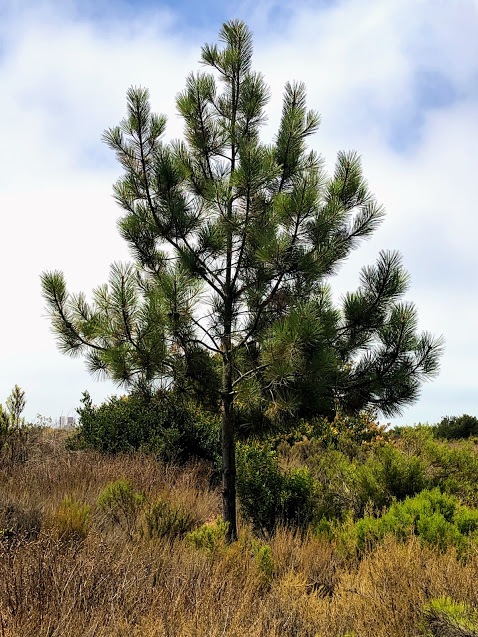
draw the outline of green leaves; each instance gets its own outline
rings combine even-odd
[[[116,381],[129,384],[149,382],[168,375],[175,365],[169,351],[174,342],[179,345],[193,337],[191,318],[200,290],[197,280],[179,269],[164,268],[153,285],[145,285],[133,264],[114,263],[111,268],[109,283],[93,290],[93,305],[87,304],[83,294],[67,295],[63,274],[57,272],[42,275],[44,295],[48,302],[52,323],[63,351],[71,355],[86,354],[88,367],[93,373],[106,373]]]
[[[202,62],[215,68],[221,73],[222,80],[232,82],[234,77],[240,77],[249,71],[251,65],[253,49],[252,35],[246,24],[238,20],[232,20],[223,24],[219,34],[219,40],[226,45],[223,50],[219,50],[217,45],[205,45],[202,49]]]
[[[184,124],[184,139],[165,142],[166,117],[153,113],[147,88],[133,86],[127,91],[126,116],[118,125],[107,130],[103,138],[116,154],[124,172],[114,187],[114,196],[124,213],[117,226],[133,252],[133,265],[113,264],[108,283],[95,289],[91,304],[83,294],[69,295],[61,271],[42,274],[43,292],[61,350],[72,355],[86,354],[89,369],[125,383],[179,382],[178,370],[194,349],[218,354],[239,400],[250,400],[262,409],[272,402],[277,412],[284,409],[333,415],[336,403],[353,412],[371,406],[390,414],[417,396],[420,383],[436,374],[443,343],[426,333],[418,334],[416,308],[402,300],[409,282],[398,253],[381,251],[375,264],[362,269],[358,290],[346,294],[340,307],[334,307],[324,284],[349,254],[377,228],[385,215],[365,181],[359,154],[339,151],[332,177],[325,175],[322,157],[307,148],[307,139],[318,130],[320,115],[307,108],[305,84],[291,81],[285,85],[281,121],[272,145],[259,141],[270,92],[262,75],[252,69],[253,36],[242,21],[233,20],[222,25],[218,43],[202,47],[203,71],[191,73],[175,104]],[[254,358],[246,349],[254,342]]]
[[[434,338],[429,333],[417,333],[418,320],[415,306],[411,303],[403,303],[399,301],[408,288],[409,278],[402,266],[400,254],[381,252],[375,265],[363,268],[360,277],[361,284],[357,292],[345,296],[343,310],[343,322],[339,330],[340,336],[337,342],[338,351],[345,364],[341,382],[341,399],[349,409],[358,410],[370,406],[380,409],[384,415],[390,416],[400,413],[402,407],[416,399],[422,382],[433,377],[438,371],[439,359],[443,350],[443,340]]]
[[[282,167],[282,173],[278,187],[279,192],[289,185],[290,180],[301,168],[305,153],[305,138],[317,131],[320,123],[320,116],[314,111],[306,111],[306,89],[304,84],[300,82],[292,83],[287,82],[284,94],[282,116],[278,134],[276,140],[276,156],[278,164]]]

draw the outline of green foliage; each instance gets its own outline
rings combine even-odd
[[[434,428],[435,437],[450,440],[465,438],[468,438],[474,436],[478,436],[478,418],[465,414],[458,417],[444,417]]]
[[[16,384],[6,401],[7,410],[11,428],[17,429],[24,425],[24,420],[21,415],[25,407],[26,403],[24,391]]]
[[[458,500],[453,496],[441,493],[438,489],[424,491],[412,498],[407,498],[402,502],[393,503],[389,510],[379,517],[366,516],[355,523],[352,535],[356,549],[360,552],[371,548],[389,534],[393,535],[399,539],[404,540],[414,535],[418,536],[422,542],[443,552],[452,547],[458,550],[461,554],[465,554],[472,543],[478,541],[478,511],[470,509],[460,504]]]
[[[348,415],[340,413],[336,413],[333,419],[318,417],[307,420],[303,419],[296,419],[287,424],[285,428],[275,433],[266,432],[267,438],[276,449],[287,445],[291,446],[297,443],[311,442],[325,449],[335,449],[353,458],[372,448],[378,447],[386,443],[390,438],[385,426],[378,423],[374,412],[364,411],[354,415]]]
[[[138,393],[121,397],[112,397],[98,407],[92,405],[89,395],[85,391],[82,401],[82,406],[78,409],[79,419],[79,427],[76,437],[75,445],[95,448],[108,453],[127,452],[142,449],[156,454],[164,460],[184,461],[195,457],[205,459],[218,465],[219,431],[219,418],[198,407],[187,405],[176,397],[165,393],[159,393],[153,396],[146,396]]]
[[[417,493],[430,486],[429,468],[424,458],[408,454],[393,444],[385,440],[382,434],[358,444],[352,443],[349,434],[345,432],[345,443],[340,433],[335,432],[333,440],[329,439],[325,444],[322,436],[315,438],[303,437],[290,444],[291,436],[286,436],[283,442],[276,447],[289,463],[305,465],[315,481],[314,518],[343,519],[350,513],[356,518],[362,516],[366,509],[380,512],[385,506],[389,506],[395,498],[399,500]],[[351,453],[353,447],[356,451],[355,455]]]
[[[273,558],[271,547],[267,544],[263,544],[255,540],[251,544],[251,551],[258,569],[261,575],[262,583],[265,587],[269,586],[276,571],[276,565]]]
[[[127,533],[129,537],[132,537],[136,528],[137,518],[140,510],[145,502],[145,498],[143,494],[135,491],[129,481],[120,479],[105,486],[99,495],[97,501],[97,505],[104,516],[104,521],[109,525],[117,526]]]
[[[222,517],[218,516],[214,522],[210,523],[206,523],[197,529],[192,531],[186,535],[186,541],[197,549],[204,550],[210,554],[214,554],[224,546],[227,532],[228,530],[228,523],[223,521]]]
[[[478,637],[478,612],[463,602],[456,602],[447,597],[442,597],[437,599],[433,599],[424,606],[423,613],[423,621],[426,637]]]
[[[237,488],[240,505],[244,516],[253,522],[256,531],[264,531],[271,533],[274,529],[279,518],[283,486],[283,478],[277,460],[277,454],[266,446],[257,444],[241,445],[238,450],[237,465],[238,476],[237,481]]]
[[[155,501],[145,508],[144,514],[145,518],[145,530],[146,536],[150,539],[160,539],[164,537],[172,538],[177,537],[182,537],[192,530],[196,524],[196,520],[190,511],[182,506],[177,506],[161,498]]]
[[[52,525],[59,539],[63,541],[81,541],[85,539],[88,533],[90,525],[90,506],[86,504],[81,504],[71,497],[67,496],[61,502],[53,515],[52,521]]]
[[[434,427],[421,426],[416,428],[407,427],[400,430],[397,442],[399,447],[406,455],[418,457],[425,467],[430,486],[437,486],[444,492],[455,494],[468,506],[478,507],[478,491],[475,486],[478,482],[478,456],[475,445],[472,440],[449,443],[434,438]]]
[[[322,445],[328,448],[335,448],[353,458],[365,448],[380,446],[388,440],[386,426],[378,424],[375,412],[362,411],[354,415],[337,413],[332,421],[326,418],[314,419],[310,425],[311,432],[307,435],[311,439],[320,441]]]
[[[336,400],[351,413],[372,406],[388,415],[416,398],[420,383],[436,374],[442,341],[418,332],[415,306],[400,300],[409,286],[399,253],[382,251],[375,265],[362,268],[358,290],[346,295],[340,308],[334,307],[327,280],[363,239],[371,236],[383,219],[384,211],[368,188],[357,152],[338,152],[333,175],[325,175],[321,158],[307,147],[307,139],[319,129],[319,113],[307,109],[305,86],[299,82],[285,84],[282,114],[273,145],[260,142],[270,92],[262,76],[252,70],[253,37],[245,23],[235,20],[224,24],[220,33],[221,45],[205,45],[202,50],[203,72],[190,74],[175,103],[184,125],[184,141],[165,142],[166,116],[153,113],[147,88],[131,87],[127,93],[127,117],[104,133],[104,140],[115,153],[124,172],[114,186],[115,197],[124,212],[118,227],[134,253],[135,264],[112,264],[109,282],[95,290],[90,304],[84,294],[70,295],[61,271],[42,273],[43,292],[62,351],[72,355],[85,354],[91,371],[105,373],[120,383],[143,387],[168,378],[190,391],[200,378],[191,362],[198,350],[216,352],[223,371],[234,357],[233,381],[245,383],[268,415],[285,414],[287,406],[304,415],[334,415]],[[183,370],[192,369],[193,384],[183,383]],[[205,396],[206,383],[197,394]]]
[[[362,500],[372,502],[376,508],[389,504],[393,498],[400,500],[420,492],[428,486],[425,463],[419,458],[415,456],[408,456],[392,445],[386,445],[376,449],[369,457],[363,467],[359,471],[362,493]]]
[[[280,521],[284,524],[298,529],[305,530],[313,520],[315,511],[316,499],[316,484],[309,470],[305,467],[300,467],[289,471],[284,475],[280,516]]]
[[[237,486],[240,505],[244,516],[252,522],[256,531],[271,534],[278,524],[285,524],[300,529],[306,529],[314,517],[316,493],[316,485],[307,467],[302,467],[283,473],[280,469],[276,452],[267,444],[242,444],[238,453],[238,473]]]

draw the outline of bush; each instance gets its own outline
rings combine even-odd
[[[79,415],[79,427],[73,445],[92,448],[108,453],[129,452],[141,449],[157,454],[161,459],[168,461],[184,461],[193,458],[205,459],[212,462],[217,466],[219,462],[218,451],[220,447],[220,429],[218,417],[199,408],[191,406],[164,392],[160,392],[150,398],[139,393],[121,397],[112,397],[98,407],[93,406],[89,394],[85,391],[82,401],[82,406],[77,410]]]
[[[313,520],[315,515],[316,505],[316,484],[309,470],[305,467],[301,467],[290,471],[284,475],[280,516],[280,521],[285,525],[302,530],[306,530]]]
[[[353,459],[341,451],[331,448],[324,449],[317,441],[306,440],[297,443],[292,447],[280,447],[289,463],[305,464],[314,480],[315,488],[315,517],[342,520],[351,512],[354,518],[362,516],[367,508],[379,512],[385,507],[390,505],[394,499],[402,499],[415,494],[430,486],[427,463],[423,458],[411,456],[390,443],[370,448]]]
[[[337,449],[351,457],[355,457],[361,448],[373,448],[382,445],[389,439],[389,435],[386,431],[386,426],[377,423],[374,413],[362,412],[357,415],[350,416],[338,413],[332,422],[326,419],[316,419],[312,421],[310,438],[319,440],[325,447]]]
[[[478,616],[477,612],[467,605],[463,603],[459,603],[453,602],[449,597],[444,597],[435,599],[426,604],[423,610],[425,634],[434,637],[478,637]]]
[[[256,532],[272,534],[279,523],[303,530],[312,522],[316,508],[316,484],[308,468],[304,467],[298,468],[286,473],[281,472],[278,462],[277,453],[267,443],[261,444],[241,445],[238,452],[238,468],[237,489],[240,505],[244,517],[252,522]]]
[[[85,539],[88,533],[90,522],[90,507],[86,504],[81,504],[71,497],[67,496],[61,502],[53,515],[52,521],[52,525],[59,539],[65,541],[81,541]]]
[[[267,446],[257,443],[248,445],[240,445],[238,449],[237,466],[237,492],[241,510],[245,518],[251,521],[256,531],[272,533],[278,521],[284,481],[277,462],[277,453]]]
[[[186,542],[198,549],[207,551],[208,553],[212,554],[216,553],[219,549],[225,545],[225,539],[228,527],[227,523],[223,521],[222,517],[218,516],[214,522],[210,523],[206,523],[197,529],[192,531],[186,535]]]
[[[282,449],[286,446],[292,447],[298,443],[312,443],[323,449],[337,450],[352,458],[372,448],[380,447],[390,439],[390,435],[386,431],[386,426],[377,423],[373,414],[366,412],[353,416],[339,414],[332,420],[325,418],[316,418],[309,420],[300,420],[295,426],[291,426],[287,431],[269,437],[270,443],[274,449]]]
[[[26,403],[24,391],[16,384],[6,401],[6,409],[0,403],[0,462],[5,465],[14,465],[18,463],[24,463],[28,458],[28,450],[29,434],[31,430],[31,425],[26,422],[22,415]]]
[[[121,479],[105,486],[98,498],[97,505],[104,515],[104,521],[115,526],[119,526],[124,531],[131,537],[135,531],[138,514],[145,501],[144,495],[134,491],[130,483],[125,480]]]
[[[472,436],[478,436],[478,418],[465,414],[458,417],[444,417],[434,428],[434,433],[436,437],[451,440],[464,438],[468,438]]]
[[[277,569],[272,554],[272,548],[267,544],[262,544],[256,541],[252,541],[251,550],[256,565],[259,572],[262,586],[269,587]]]
[[[433,427],[420,426],[416,428],[402,428],[397,443],[407,456],[417,456],[423,464],[429,482],[428,487],[439,487],[441,491],[457,495],[467,506],[478,507],[478,491],[476,487],[478,480],[478,455],[476,446],[472,440],[462,440],[451,445],[447,442],[434,438]]]
[[[419,457],[407,455],[392,445],[388,444],[376,449],[367,459],[366,463],[357,468],[359,487],[359,498],[362,506],[359,514],[363,513],[364,506],[370,504],[377,510],[389,505],[393,499],[402,500],[408,496],[412,496],[420,492],[430,485],[426,473],[426,465]]]
[[[359,552],[372,548],[387,535],[393,535],[400,540],[405,540],[414,535],[418,536],[424,543],[443,552],[453,546],[463,555],[472,543],[478,539],[478,511],[471,509],[460,504],[454,496],[443,494],[437,489],[424,491],[412,498],[408,498],[403,502],[395,502],[387,512],[380,517],[367,516],[355,523],[352,534],[355,545]]]
[[[196,524],[196,520],[193,515],[182,506],[176,506],[161,498],[154,502],[145,509],[145,528],[146,534],[149,539],[160,539],[166,537],[182,537],[192,530]]]

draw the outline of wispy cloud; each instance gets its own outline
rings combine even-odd
[[[413,280],[409,297],[418,304],[421,328],[446,335],[447,347],[439,380],[425,387],[420,402],[405,413],[402,422],[436,421],[443,415],[476,412],[474,362],[478,356],[476,277],[478,258],[475,244],[478,222],[476,215],[476,148],[478,140],[478,20],[476,4],[470,1],[392,0],[382,4],[369,0],[206,3],[207,21],[200,17],[197,3],[102,3],[66,1],[0,0],[4,18],[0,26],[1,135],[0,188],[2,211],[1,289],[3,302],[0,401],[16,382],[27,390],[30,418],[38,412],[54,415],[74,409],[84,388],[88,387],[96,401],[112,390],[112,385],[93,383],[80,360],[73,361],[57,353],[43,314],[38,275],[45,269],[62,268],[72,289],[88,290],[107,279],[109,262],[129,256],[114,227],[119,213],[110,196],[112,183],[120,173],[113,156],[99,141],[103,130],[124,116],[126,87],[133,84],[150,87],[154,109],[169,115],[168,137],[181,136],[181,124],[174,110],[174,99],[189,71],[198,67],[199,50],[204,41],[213,40],[222,20],[235,16],[246,19],[254,31],[256,47],[255,67],[264,73],[272,91],[269,137],[279,119],[284,81],[297,78],[307,83],[310,105],[322,112],[323,126],[313,142],[332,168],[337,149],[355,148],[361,153],[371,188],[385,205],[389,215],[376,236],[355,253],[334,284],[337,295],[356,286],[360,266],[374,261],[380,248],[400,249]]]

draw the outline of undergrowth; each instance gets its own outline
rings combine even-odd
[[[417,637],[421,635],[474,635],[478,593],[477,514],[470,486],[476,469],[476,450],[466,442],[449,447],[426,432],[405,433],[394,440],[347,441],[346,447],[302,436],[299,440],[265,441],[255,449],[255,463],[267,459],[262,481],[251,471],[247,482],[249,509],[244,503],[237,543],[226,544],[220,490],[211,480],[212,465],[198,461],[177,465],[143,454],[104,455],[91,451],[70,451],[57,433],[44,430],[28,453],[28,461],[0,466],[0,635],[7,637],[199,637],[297,637]],[[274,520],[269,529],[254,518],[254,497],[262,520]],[[276,497],[277,508],[265,509]],[[450,456],[458,460],[451,471]],[[259,500],[270,489],[269,500]],[[440,632],[451,627],[462,632]]]

